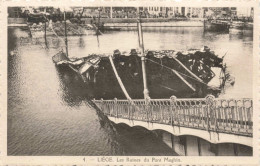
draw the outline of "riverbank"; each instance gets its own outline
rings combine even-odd
[[[141,18],[141,19],[143,23],[146,22],[166,22],[183,21],[196,21],[203,20],[203,18],[188,18],[184,17],[182,18]],[[113,19],[109,18],[100,18],[100,22],[109,23],[136,23],[137,19],[138,18],[111,18]],[[93,18],[81,18],[81,20],[87,23],[90,23]],[[96,20],[98,20],[97,17]]]
[[[18,27],[27,26],[27,19],[25,18],[8,18],[8,26]]]
[[[145,27],[202,27],[203,25],[203,19],[199,18],[194,18],[190,19],[184,18],[177,18],[173,19],[165,18],[142,18],[142,26]],[[114,19],[106,18],[100,18],[100,22],[105,24],[104,25],[107,27],[136,27],[137,19],[135,18],[112,18]],[[92,18],[82,18],[81,20],[86,24],[91,24]]]
[[[203,25],[203,19],[199,18],[193,18],[189,19],[185,18],[170,18],[172,19],[166,18],[142,18],[142,26],[145,27],[202,27]],[[100,18],[100,23],[105,23],[103,24],[107,27],[136,27],[137,19],[135,18],[112,18],[114,19],[108,18]],[[25,18],[8,18],[8,26],[27,26],[27,19]],[[94,20],[91,18],[83,18],[80,20],[86,24],[91,24]],[[72,20],[70,21],[72,22],[76,20],[76,19]],[[94,21],[98,21],[97,19]]]
[[[201,21],[172,21],[170,22],[144,22],[142,23],[142,27],[203,27],[203,22]],[[105,27],[137,27],[136,24],[138,23],[107,23],[106,22]]]

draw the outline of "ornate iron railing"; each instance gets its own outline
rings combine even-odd
[[[193,99],[177,99],[174,95],[169,99],[125,100],[92,100],[106,115],[113,117],[123,118],[131,120],[136,120],[154,123],[158,123],[170,125],[186,127],[218,132],[248,136],[252,137],[253,117],[253,103],[252,99],[220,99],[210,95],[205,98]]]

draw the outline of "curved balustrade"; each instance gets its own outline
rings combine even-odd
[[[210,95],[205,98],[193,99],[177,99],[174,95],[169,99],[161,99],[119,100],[116,99],[112,100],[93,100],[94,103],[108,116],[133,120],[143,121],[153,123],[157,123],[177,126],[193,128],[224,133],[234,134],[252,137],[253,115],[253,104],[252,99],[220,99]]]

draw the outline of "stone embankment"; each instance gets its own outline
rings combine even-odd
[[[203,19],[198,18],[194,19],[178,18],[178,19],[158,18],[142,18],[142,26],[145,27],[202,27],[203,25]],[[104,25],[107,27],[136,27],[137,25],[137,19],[135,18],[112,18],[114,19],[106,18],[100,18],[100,22],[105,24]],[[93,20],[92,18],[83,18],[81,19],[84,23],[88,24],[92,24],[90,23],[94,21],[96,22],[99,20],[97,19]]]

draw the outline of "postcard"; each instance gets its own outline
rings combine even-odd
[[[259,159],[259,61],[259,10],[257,1],[174,1],[157,1],[153,0],[137,1],[13,1],[1,1],[1,19],[0,94],[0,165],[153,165],[259,165]]]

